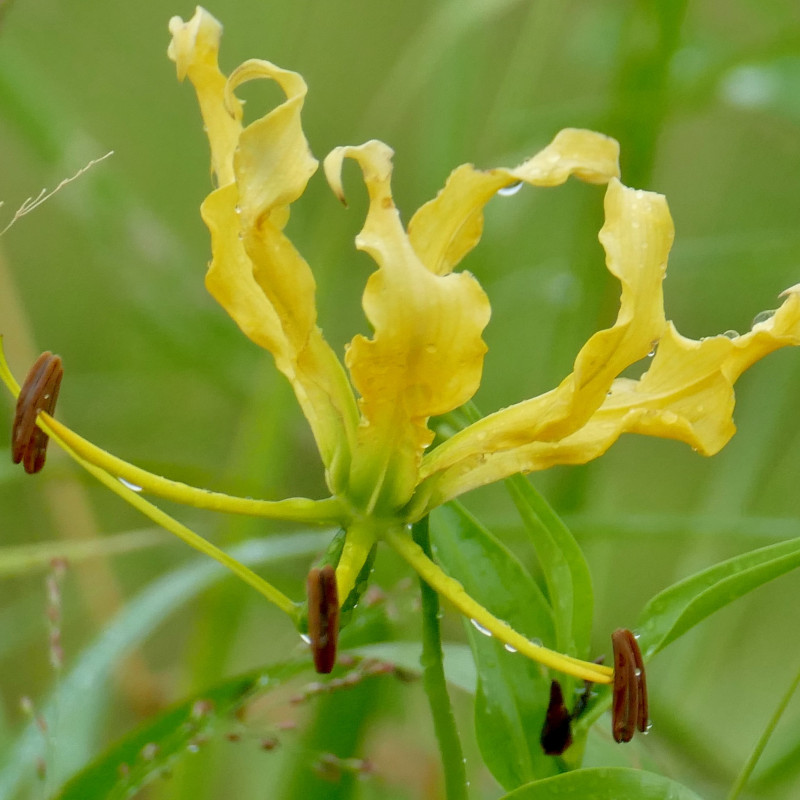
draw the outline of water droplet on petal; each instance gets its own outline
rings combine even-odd
[[[722,335],[727,338],[732,340],[738,338],[740,334],[735,330],[731,329],[724,332]]]
[[[128,481],[121,477],[117,477],[118,481],[123,485],[130,490],[138,493],[142,491],[142,487]]]
[[[752,327],[764,323],[768,321],[775,315],[776,311],[774,308],[770,310],[766,310],[759,313],[755,316],[752,322]]]
[[[470,622],[477,631],[484,635],[488,636],[492,636],[491,631],[484,626],[475,619],[470,619]]]
[[[518,652],[517,649],[510,644],[509,643],[505,643],[504,645],[504,649],[510,653],[514,653]]]
[[[519,192],[523,185],[523,181],[519,181],[514,183],[507,186],[501,188],[497,191],[497,195],[502,196],[513,196]]]

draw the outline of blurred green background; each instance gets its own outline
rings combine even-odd
[[[379,137],[395,148],[395,197],[406,221],[460,162],[511,166],[542,148],[562,126],[591,127],[620,139],[624,182],[667,194],[677,229],[665,289],[668,315],[688,337],[749,329],[752,318],[800,279],[800,11],[793,0],[687,2],[464,0],[428,2],[219,0],[208,9],[225,24],[220,64],[227,72],[247,57],[261,57],[302,73],[310,86],[303,120],[312,149],[320,159],[333,147]],[[115,154],[20,221],[0,239],[0,328],[12,368],[20,379],[38,350],[60,352],[67,368],[58,414],[79,432],[140,466],[202,486],[253,496],[324,495],[322,473],[307,426],[268,357],[245,338],[202,288],[210,248],[198,206],[211,187],[206,143],[192,89],[178,83],[166,53],[170,15],[191,16],[194,8],[144,0],[134,4],[18,0],[0,6],[0,228],[22,202],[111,150]],[[646,599],[693,569],[798,533],[800,352],[780,351],[752,369],[737,386],[737,436],[719,456],[705,460],[681,444],[628,436],[595,464],[534,475],[534,481],[578,534],[592,566],[597,595],[596,652],[608,651],[608,633],[633,624]],[[597,234],[602,222],[602,188],[571,184],[555,190],[525,190],[489,204],[484,240],[464,265],[480,278],[493,303],[484,380],[476,401],[485,412],[547,390],[565,376],[581,343],[615,316],[619,288],[605,271]],[[633,747],[612,749],[605,731],[590,745],[588,762],[643,765],[687,783],[706,797],[722,797],[797,668],[800,638],[795,634],[798,576],[790,574],[719,613],[657,658],[650,668],[654,733]],[[364,797],[436,797],[437,756],[420,685],[386,681],[363,691],[363,703],[344,696],[297,711],[298,730],[284,734],[279,752],[263,753],[255,743],[214,742],[141,796],[157,798],[273,797],[350,796],[344,784],[303,783],[309,764],[337,738],[374,763],[376,775],[352,789]],[[98,750],[154,709],[227,674],[297,654],[297,638],[287,621],[245,587],[228,580],[181,607],[120,668],[103,693]],[[146,522],[53,451],[45,472],[33,480],[0,457],[0,531],[3,545],[92,537],[146,528]],[[294,210],[289,232],[318,277],[321,326],[337,349],[366,326],[358,299],[372,262],[352,247],[365,207],[354,169],[349,178],[352,206],[343,210],[318,174]],[[0,581],[0,748],[8,750],[23,722],[19,697],[43,698],[55,680],[49,663],[44,570],[29,568]],[[67,669],[125,599],[194,555],[180,545],[167,544],[74,567],[65,576],[61,609]],[[375,577],[396,607],[392,636],[418,636],[406,569],[384,552]],[[178,518],[225,546],[284,527],[179,509]],[[499,486],[465,499],[477,516],[524,553],[512,505]],[[764,768],[788,757],[800,736],[800,703],[794,701],[764,756]],[[799,765],[764,777],[752,797],[790,797],[800,790]],[[297,598],[308,559],[273,570],[270,577]],[[244,87],[250,120],[278,99],[269,87]],[[468,743],[476,797],[500,795]],[[458,694],[459,719],[469,740],[471,698]],[[447,618],[447,636],[463,641],[460,620]]]

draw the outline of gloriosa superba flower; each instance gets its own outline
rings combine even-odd
[[[343,366],[317,326],[314,277],[308,264],[284,233],[292,203],[300,198],[317,167],[300,124],[307,86],[300,75],[261,60],[248,60],[226,77],[216,63],[222,26],[200,7],[189,22],[171,19],[169,56],[195,87],[210,145],[215,187],[200,208],[211,235],[212,259],[206,277],[207,288],[249,338],[269,352],[292,387],[316,440],[331,496],[325,499],[253,500],[200,490],[147,473],[99,449],[42,412],[38,424],[90,471],[150,517],[226,565],[298,621],[301,607],[262,579],[119,483],[118,477],[154,494],[197,506],[273,518],[339,525],[345,533],[335,572],[340,603],[348,598],[376,541],[385,541],[458,609],[518,651],[580,678],[609,684],[612,669],[553,652],[524,638],[473,600],[413,543],[407,528],[436,507],[478,486],[559,464],[582,464],[603,454],[623,432],[682,440],[704,455],[717,453],[733,435],[734,382],[750,365],[777,348],[800,343],[800,285],[787,290],[781,307],[743,336],[685,339],[665,317],[662,288],[674,228],[664,196],[623,186],[619,179],[617,142],[588,130],[563,129],[546,148],[516,168],[479,170],[468,164],[455,169],[438,195],[420,208],[404,229],[391,194],[392,150],[379,141],[334,149],[324,161],[324,173],[336,196],[344,200],[341,173],[344,159],[353,159],[361,169],[369,198],[368,214],[355,243],[377,263],[363,293],[363,307],[373,336],[356,335],[347,347]],[[613,326],[595,333],[578,352],[572,372],[555,389],[482,418],[434,447],[430,420],[465,405],[478,389],[486,347],[481,336],[490,318],[490,302],[474,276],[454,270],[481,239],[484,207],[499,191],[521,182],[539,187],[558,186],[572,176],[591,184],[605,184],[605,222],[599,235],[606,254],[606,267],[621,284],[620,309]],[[236,88],[253,79],[275,81],[287,98],[267,114],[245,126]],[[618,377],[658,346],[640,379]],[[18,393],[17,385],[3,363],[3,378]]]

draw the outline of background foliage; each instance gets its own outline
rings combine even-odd
[[[621,140],[624,182],[667,194],[678,232],[665,288],[668,316],[691,337],[748,328],[755,313],[776,306],[779,291],[797,282],[800,245],[800,10],[792,0],[670,2],[518,0],[296,2],[219,0],[208,9],[224,22],[223,69],[255,55],[303,73],[310,87],[304,125],[318,158],[336,145],[380,137],[396,149],[395,196],[406,216],[436,192],[456,164],[512,165],[538,150],[563,126],[593,127]],[[22,201],[113,148],[115,155],[8,231],[0,249],[0,326],[12,366],[20,376],[40,349],[58,351],[67,366],[59,415],[84,435],[144,467],[200,485],[264,497],[323,494],[322,473],[305,423],[266,355],[246,340],[202,288],[209,241],[197,209],[210,186],[205,138],[190,87],[178,85],[165,53],[169,15],[192,16],[191,6],[17,0],[0,7],[0,195],[6,220]],[[594,652],[609,652],[609,631],[634,624],[646,601],[677,579],[736,554],[798,535],[800,354],[787,350],[754,367],[737,386],[739,433],[721,455],[706,461],[677,443],[626,437],[597,463],[534,476],[534,481],[576,533],[590,562],[595,590]],[[243,723],[226,716],[200,746],[146,790],[150,798],[264,797],[280,786],[281,797],[435,797],[439,761],[420,684],[377,675],[355,687],[294,705],[280,692]],[[614,746],[606,732],[589,739],[586,765],[644,765],[713,798],[725,794],[797,670],[800,642],[793,632],[800,587],[791,572],[713,616],[664,651],[649,667],[653,734],[626,748]],[[601,190],[571,184],[558,190],[526,191],[490,204],[484,242],[467,260],[494,302],[484,382],[476,402],[486,412],[557,384],[588,334],[613,319],[618,290],[601,265]],[[287,622],[241,584],[190,578],[139,633],[125,628],[132,649],[98,674],[94,702],[67,708],[48,745],[49,783],[36,782],[31,759],[18,796],[39,796],[58,787],[59,760],[95,754],[150,714],[221,679],[297,656],[299,641]],[[4,546],[108,536],[142,529],[142,520],[53,451],[46,472],[31,480],[0,457],[0,532]],[[113,556],[72,561],[60,601],[67,672],[117,613],[194,563],[187,549],[144,530]],[[35,550],[18,564],[0,554],[1,750],[11,753],[25,722],[20,696],[41,707],[57,682],[48,656],[47,556]],[[322,327],[338,347],[365,326],[358,298],[371,264],[351,243],[364,215],[358,200],[344,213],[319,177],[294,212],[291,232],[319,279]],[[396,661],[415,665],[418,618],[408,571],[385,551],[375,576],[391,615],[365,616],[363,638],[397,638]],[[793,748],[800,737],[800,706],[795,699],[780,723],[754,776],[754,797],[785,798],[800,788]],[[533,570],[532,556],[511,500],[497,487],[470,494],[465,505]],[[180,510],[180,518],[226,547],[285,528]],[[480,763],[471,729],[472,696],[455,692],[475,798],[502,793]],[[357,762],[334,784],[308,768],[330,751],[371,761],[376,775],[359,781]],[[309,539],[305,556],[265,568],[294,597],[317,543]],[[445,638],[466,642],[460,620],[446,617]],[[275,99],[260,86],[245,96],[256,109]]]

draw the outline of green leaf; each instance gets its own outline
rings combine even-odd
[[[530,660],[505,650],[503,645],[468,625],[468,631],[478,673],[475,720],[478,743],[487,766],[501,785],[508,789],[558,770],[557,762],[543,753],[539,741],[549,697],[549,678],[545,670]],[[431,517],[433,549],[436,559],[450,575],[461,582],[469,594],[500,618],[528,637],[539,639],[551,646],[555,635],[550,607],[532,578],[515,556],[461,507],[454,503],[434,512]]]
[[[530,535],[543,571],[553,612],[556,635],[555,649],[585,659],[589,652],[593,612],[593,590],[590,572],[582,551],[569,529],[542,496],[535,489],[525,477],[517,475],[504,482]]]
[[[92,797],[107,800],[121,800],[131,796],[142,787],[168,770],[177,758],[186,753],[200,748],[216,726],[230,718],[233,713],[247,702],[280,686],[287,680],[310,668],[305,661],[272,666],[224,681],[168,709],[120,740],[101,756],[68,782],[57,796],[57,800],[87,800]]]
[[[131,600],[115,619],[79,657],[73,667],[62,679],[51,696],[41,708],[41,712],[58,744],[48,760],[48,776],[56,785],[85,764],[93,747],[99,715],[108,693],[105,688],[111,669],[124,654],[142,641],[168,616],[207,587],[229,575],[228,571],[209,559],[197,559],[158,578]],[[35,723],[31,722],[21,732],[12,746],[7,748],[0,773],[0,797],[12,797],[21,783],[34,777],[32,764],[47,755],[47,743]],[[292,557],[312,555],[325,545],[328,533],[299,533],[249,541],[231,550],[231,554],[244,564],[253,565]]]
[[[672,585],[651,599],[642,611],[636,626],[638,641],[646,662],[665,647],[716,611],[764,584],[800,566],[800,538],[757,549],[714,565]],[[589,709],[573,726],[573,730],[582,731],[589,727],[611,703],[610,687],[600,687]]]
[[[639,643],[646,660],[650,658],[711,614],[758,587],[800,566],[800,538],[757,549],[712,566],[673,585],[652,598],[642,611],[637,628]]]
[[[528,784],[504,796],[501,800],[551,800],[556,797],[560,800],[700,800],[699,795],[687,788],[665,777],[649,772],[625,768],[593,768],[574,771]]]

